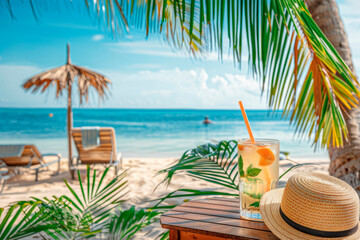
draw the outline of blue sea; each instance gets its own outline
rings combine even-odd
[[[124,157],[180,157],[183,152],[198,145],[212,141],[248,138],[240,110],[205,110],[157,109],[73,109],[74,127],[89,126],[113,126],[116,132],[117,150],[123,153]],[[66,109],[44,109],[0,108],[0,144],[12,143],[25,144],[36,144],[43,153],[60,153],[66,156],[67,152],[66,123]],[[306,138],[301,141],[294,136],[294,127],[290,126],[288,120],[281,117],[282,113],[265,110],[247,110],[248,116],[255,137],[280,139],[280,150],[290,152],[292,157],[317,158],[328,157],[325,151],[315,152]],[[214,123],[206,126],[201,123],[206,115]],[[52,113],[53,117],[48,116]]]

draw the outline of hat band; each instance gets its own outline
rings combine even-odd
[[[309,228],[301,225],[295,222],[290,219],[285,215],[280,206],[279,211],[280,209],[280,214],[283,220],[289,225],[295,229],[304,233],[319,237],[332,238],[349,236],[355,233],[358,229],[358,223],[355,227],[348,230],[342,231],[323,231]]]

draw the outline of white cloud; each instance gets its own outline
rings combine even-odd
[[[156,71],[141,71],[127,74],[126,73],[106,71],[113,82],[112,89],[113,94],[106,105],[110,107],[139,107],[182,108],[236,108],[238,100],[242,99],[248,108],[266,108],[265,103],[260,101],[260,91],[258,83],[252,79],[236,74],[228,74],[211,76],[202,68],[183,70],[178,68]]]
[[[248,108],[259,108],[263,109],[267,106],[260,99],[260,90],[257,82],[244,76],[236,74],[225,74],[211,75],[203,68],[186,69],[172,68],[172,69],[145,71],[122,72],[103,69],[97,69],[101,72],[106,72],[113,83],[110,87],[111,95],[99,106],[118,108],[233,108],[237,108],[237,101],[242,99]],[[50,89],[43,94],[38,94],[34,95],[29,92],[25,92],[21,86],[27,78],[47,69],[41,69],[35,66],[7,65],[0,65],[0,81],[4,87],[0,89],[0,107],[64,107],[66,98],[63,97],[59,100],[55,99],[54,93],[54,89]],[[93,107],[98,107],[98,96],[93,90],[90,94],[90,102],[88,106]],[[74,107],[78,106],[78,98],[75,90],[74,95]]]
[[[153,95],[157,95],[157,96],[161,95],[165,96],[169,96],[174,92],[169,90],[159,89],[161,90],[147,90],[141,91],[141,94],[145,96]]]
[[[97,35],[93,35],[91,39],[94,41],[100,41],[104,39],[104,35],[102,34],[95,34]]]

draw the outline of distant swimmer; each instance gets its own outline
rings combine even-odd
[[[205,125],[211,124],[214,123],[210,120],[209,120],[208,116],[205,116],[205,120],[204,118],[203,123]]]

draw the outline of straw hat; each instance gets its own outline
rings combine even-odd
[[[270,230],[281,239],[302,240],[333,239],[360,240],[359,213],[359,197],[353,188],[346,183],[336,178],[326,175],[318,173],[303,173],[296,174],[289,178],[285,188],[272,190],[264,194],[260,203],[260,210],[262,218]]]

